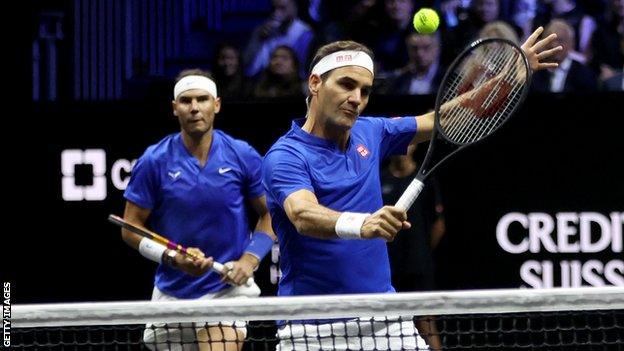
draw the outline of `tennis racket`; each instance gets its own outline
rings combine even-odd
[[[122,218],[111,213],[108,218],[108,221],[130,231],[159,243],[165,246],[169,249],[176,250],[176,251],[193,259],[200,259],[200,257],[193,253],[188,251],[186,247],[171,241],[164,237],[156,233],[140,227],[126,221]],[[211,270],[212,270],[222,275],[226,274],[227,270],[224,264],[214,261]],[[250,287],[254,285],[254,280],[250,277],[244,285]]]
[[[525,99],[530,86],[531,72],[528,60],[521,48],[509,40],[496,38],[479,39],[469,45],[453,62],[447,71],[437,93],[435,108],[435,126],[426,156],[416,176],[399,199],[395,206],[405,211],[409,209],[422,190],[425,179],[453,155],[468,146],[479,142],[491,135],[503,125],[514,113]],[[443,152],[436,151],[444,146]]]

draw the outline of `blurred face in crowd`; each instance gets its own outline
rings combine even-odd
[[[274,10],[273,13],[273,17],[282,21],[292,21],[297,15],[297,8],[294,0],[273,0],[272,2]]]
[[[413,14],[414,7],[412,1],[413,0],[385,0],[385,10],[389,18],[394,22],[400,25],[404,24],[406,21],[408,24],[410,19]]]
[[[218,66],[222,69],[226,76],[230,76],[234,75],[237,71],[239,66],[239,55],[237,50],[232,47],[227,46],[222,48],[218,55],[217,62]]]
[[[351,9],[351,15],[357,18],[358,17],[365,15],[367,11],[371,9],[375,4],[377,0],[359,0]]]
[[[554,14],[560,14],[565,12],[569,10],[574,5],[574,1],[566,0],[547,0],[546,3],[551,5]]]
[[[418,70],[425,70],[427,69],[438,60],[439,54],[439,41],[435,35],[426,35],[414,33],[407,36],[406,43],[410,62],[415,64]]]
[[[474,0],[473,8],[478,18],[485,22],[489,22],[493,21],[497,19],[499,15],[499,4],[498,0]]]
[[[552,56],[552,61],[554,62],[561,63],[568,55],[570,51],[574,49],[574,44],[575,40],[574,33],[573,29],[566,23],[560,20],[555,20],[550,23],[546,28],[543,36],[545,37],[553,33],[557,34],[557,38],[550,43],[550,49],[560,45],[564,48]]]
[[[624,0],[611,0],[610,5],[611,5],[611,9],[615,15],[616,14],[619,18],[624,18]]]
[[[192,137],[197,138],[202,136],[212,129],[215,115],[220,109],[220,99],[214,97],[206,91],[201,89],[193,89],[181,93],[176,100],[172,103],[174,115],[177,117],[183,132]]]
[[[365,68],[357,66],[345,66],[329,71],[323,82],[318,75],[311,75],[309,84],[311,94],[316,95],[318,114],[326,126],[341,130],[347,130],[352,127],[360,113],[367,105],[372,88],[373,80],[373,74]]]
[[[294,55],[292,51],[285,48],[280,47],[275,50],[272,55],[269,64],[269,68],[271,72],[279,76],[287,76],[296,74],[297,69],[296,68],[295,59]]]
[[[478,35],[479,38],[503,38],[511,41],[517,44],[519,43],[519,39],[517,34],[511,26],[506,23],[502,21],[496,21],[488,24],[483,27],[480,31]]]

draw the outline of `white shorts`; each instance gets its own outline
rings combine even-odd
[[[147,324],[143,336],[144,345],[151,350],[192,351],[197,351],[197,330],[205,328],[207,326],[228,326],[233,327],[240,331],[246,336],[246,321],[226,321],[205,323],[205,322],[199,321],[195,323],[170,323],[166,324],[162,323]],[[214,293],[204,295],[197,299],[238,298],[244,298],[248,297],[259,296],[260,290],[256,284],[249,287],[245,286],[236,286]],[[151,301],[174,301],[181,299],[165,294],[154,286]]]
[[[428,346],[415,327],[412,317],[383,317],[367,318],[323,324],[290,324],[278,329],[278,337],[281,341],[277,347],[277,351],[306,350],[429,350]]]

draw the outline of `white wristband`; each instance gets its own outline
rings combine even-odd
[[[162,258],[164,251],[165,253],[166,248],[165,246],[155,242],[153,240],[146,238],[142,238],[139,245],[139,251],[141,255],[153,261],[158,263],[162,263]]]
[[[343,212],[339,217],[336,223],[335,228],[336,233],[338,237],[345,239],[361,239],[361,229],[364,222],[366,218],[371,214],[365,213]]]

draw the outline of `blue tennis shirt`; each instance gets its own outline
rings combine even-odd
[[[390,119],[382,118],[359,117],[352,128],[346,151],[342,152],[334,142],[314,136],[301,129],[305,119],[294,120],[290,131],[273,145],[263,160],[263,182],[274,229],[278,235],[280,247],[280,268],[282,272],[278,292],[279,296],[333,294],[394,292],[391,282],[386,243],[381,239],[362,240],[328,239],[319,239],[300,234],[288,218],[283,208],[284,200],[293,192],[306,189],[314,193],[321,205],[337,211],[364,212],[375,212],[383,206],[380,184],[380,163],[386,157],[395,154],[404,154],[416,131],[416,120],[412,117]]]
[[[233,138],[218,130],[214,130],[212,143],[206,164],[201,168],[198,160],[188,152],[179,133],[170,135],[147,149],[134,166],[129,184],[124,194],[125,198],[143,208],[150,209],[149,226],[156,232],[184,246],[200,248],[205,254],[222,263],[239,259],[250,240],[250,233],[244,199],[264,196],[261,181],[261,157],[248,143]],[[217,273],[211,272],[200,277],[194,277],[162,263],[156,270],[155,285],[164,293],[180,298],[195,298],[227,288]]]

